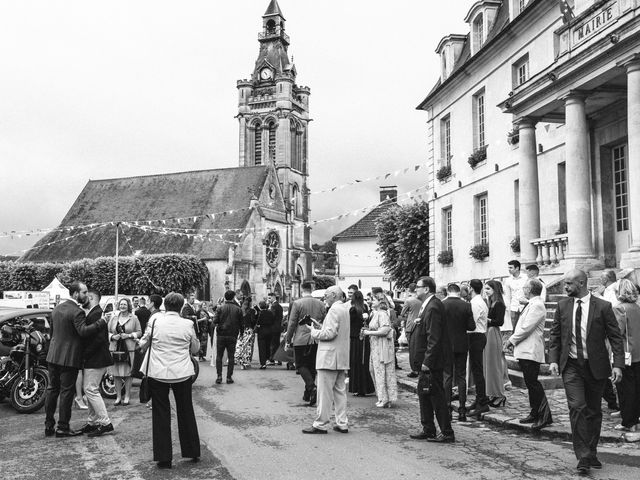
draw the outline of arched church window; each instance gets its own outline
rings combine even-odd
[[[275,33],[276,28],[276,24],[274,20],[272,19],[268,21],[266,27],[267,25],[267,33]]]
[[[274,162],[276,158],[276,124],[272,121],[269,125],[268,147],[269,149],[269,159]]]
[[[292,192],[291,199],[293,206],[293,210],[296,217],[300,217],[302,209],[301,200],[300,189],[296,183],[292,187]]]
[[[254,165],[262,165],[262,137],[261,139],[262,133],[261,126],[256,123],[254,131]]]

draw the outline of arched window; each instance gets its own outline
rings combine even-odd
[[[483,44],[484,40],[484,28],[483,13],[476,16],[473,22],[473,33],[474,53],[480,50]]]
[[[268,131],[268,137],[269,159],[275,163],[276,155],[276,125],[273,121],[269,124]]]
[[[293,205],[294,215],[300,218],[302,209],[301,200],[300,190],[297,184],[293,184],[291,194],[291,201]]]
[[[260,124],[256,124],[254,128],[254,165],[262,165],[262,130]]]

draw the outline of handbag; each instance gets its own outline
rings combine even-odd
[[[417,392],[418,396],[425,396],[431,394],[432,382],[432,377],[430,372],[422,371],[419,373],[419,377],[417,387]]]
[[[122,339],[118,339],[116,346],[116,350],[111,353],[114,363],[125,363],[130,364],[130,356],[126,346],[126,342]]]
[[[631,366],[632,360],[631,356],[631,352],[629,350],[629,341],[628,320],[626,309],[625,312],[625,328],[626,346],[625,357],[624,362],[625,360],[625,366]]]
[[[139,390],[139,397],[141,403],[148,403],[151,399],[151,394],[150,390],[148,372],[150,360],[150,355],[153,337],[153,333],[155,325],[155,320],[152,326],[151,333],[149,341],[149,346],[147,350],[147,364],[145,370],[144,376],[142,378]]]

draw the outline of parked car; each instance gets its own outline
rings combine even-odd
[[[35,328],[41,332],[50,334],[51,309],[38,309],[24,308],[0,307],[0,328],[4,325],[12,325],[26,319],[32,322]],[[7,356],[12,347],[0,343],[0,356]]]

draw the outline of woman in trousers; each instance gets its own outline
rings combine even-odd
[[[159,468],[172,468],[171,411],[169,400],[169,390],[173,391],[175,402],[182,457],[198,461],[200,456],[200,445],[197,425],[192,402],[192,376],[196,373],[190,356],[199,352],[200,343],[191,320],[180,317],[180,311],[184,303],[183,295],[172,292],[165,297],[166,314],[157,313],[150,322],[144,336],[140,341],[140,348],[147,351],[140,369],[149,377],[149,386],[153,404],[152,417],[153,452]]]
[[[259,359],[260,363],[260,369],[266,369],[266,364],[270,355],[271,347],[273,326],[276,322],[275,316],[271,310],[270,311],[267,304],[264,300],[259,303],[259,311],[256,328],[258,340]]]

